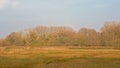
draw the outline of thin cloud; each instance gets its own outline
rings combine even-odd
[[[2,8],[7,7],[5,6],[9,3],[8,0],[0,0],[0,8]]]
[[[17,1],[13,1],[11,5],[13,6],[11,7],[17,8],[19,6],[19,2]]]
[[[17,0],[0,0],[0,9],[7,8],[7,7],[11,7],[15,8],[19,5],[19,1]]]

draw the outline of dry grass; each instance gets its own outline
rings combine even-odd
[[[80,63],[83,58],[83,61],[82,62],[88,63],[85,61],[91,60],[88,62],[92,62],[92,59],[96,59],[96,61],[93,61],[97,63],[97,60],[100,64],[101,62],[103,63],[103,61],[101,61],[98,59],[104,59],[104,60],[106,59],[106,61],[104,61],[105,62],[107,62],[108,59],[108,63],[109,62],[115,61],[114,60],[114,58],[116,63],[116,59],[120,60],[120,50],[116,49],[105,49],[97,48],[99,49],[95,48],[97,49],[93,48],[95,49],[90,48],[90,49],[71,47],[59,46],[61,47],[53,46],[47,46],[33,47],[25,46],[27,47],[19,46],[12,46],[8,47],[0,47],[0,68],[7,68],[7,67],[16,68],[18,66],[22,66],[22,65],[24,66],[21,68],[26,67],[24,68],[28,67],[27,68],[30,66],[28,65],[23,65],[25,64],[32,64],[32,66],[29,67],[31,68],[37,67],[39,68],[42,64],[43,66],[47,64],[48,64],[48,67],[50,63],[50,66],[55,63],[57,62],[62,62],[62,66],[65,63],[67,65],[66,63],[68,63],[72,62],[72,64],[74,64],[74,60],[76,61],[77,59]],[[8,63],[13,63],[16,62],[16,64],[11,65]],[[8,66],[6,67],[2,64],[6,64]],[[60,63],[56,64],[58,66],[60,65],[58,64]],[[120,61],[118,62],[119,64],[120,62]],[[70,65],[69,63],[68,66]],[[113,60],[111,60],[112,58]],[[69,67],[65,67],[67,68]],[[95,68],[97,68],[96,66]],[[8,62],[5,62],[6,61]],[[69,61],[71,62],[68,62]],[[94,66],[94,63],[93,64]]]
[[[44,56],[53,57],[62,57],[67,58],[65,57],[69,58],[70,56],[70,58],[75,56],[77,57],[81,57],[88,56],[95,57],[106,58],[104,57],[109,58],[119,58],[120,56],[120,50],[114,49],[73,49],[69,47],[57,47],[53,46],[55,47],[49,47],[51,46],[45,47],[46,46],[42,47],[18,47],[14,46],[12,47],[0,47],[0,56],[15,57],[17,56],[17,58],[28,57],[37,55],[42,54],[46,55]]]

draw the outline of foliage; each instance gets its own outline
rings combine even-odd
[[[70,27],[50,27],[40,26],[30,29],[25,30],[18,32],[13,32],[10,34],[4,39],[0,40],[0,45],[6,44],[7,45],[59,45],[57,46],[62,45],[72,45],[79,46],[77,45],[84,46],[111,46],[120,47],[120,22],[116,22],[112,21],[114,22],[106,22],[101,29],[100,33],[99,31],[98,33],[95,29],[87,28],[81,28],[78,32],[73,29]]]

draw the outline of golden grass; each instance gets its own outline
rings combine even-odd
[[[59,68],[80,68],[78,67],[82,66],[81,68],[113,68],[120,68],[120,64],[119,66],[120,60],[120,50],[116,49],[110,49],[92,48],[94,49],[90,48],[91,49],[87,48],[76,47],[60,46],[28,46],[9,46],[5,47],[0,47],[0,68]]]
[[[120,58],[120,50],[114,49],[87,49],[89,48],[85,49],[73,49],[70,47],[65,47],[61,46],[61,47],[54,46],[50,46],[36,47],[32,47],[28,46],[24,47],[20,46],[12,46],[10,47],[0,47],[0,56],[7,57],[13,57],[22,58],[31,57],[39,55],[43,55],[49,57],[59,57],[66,58],[81,57],[92,57],[96,58],[94,57],[99,58]]]

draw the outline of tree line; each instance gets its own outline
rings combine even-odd
[[[17,32],[13,32],[7,36],[6,37],[5,39],[0,39],[0,45],[3,46],[15,45],[18,46],[16,45],[25,46],[29,46],[42,45],[40,46],[49,45],[58,45],[56,46],[66,45],[71,46],[69,45],[80,46],[111,46],[120,47],[120,22],[113,21],[111,22],[105,22],[105,23],[102,27],[100,31],[98,33],[95,29],[89,28],[82,28],[78,31],[75,31],[73,28],[69,27],[65,27],[61,26],[57,27],[53,26],[55,27],[38,26],[34,28],[30,29],[28,29],[21,31]]]

